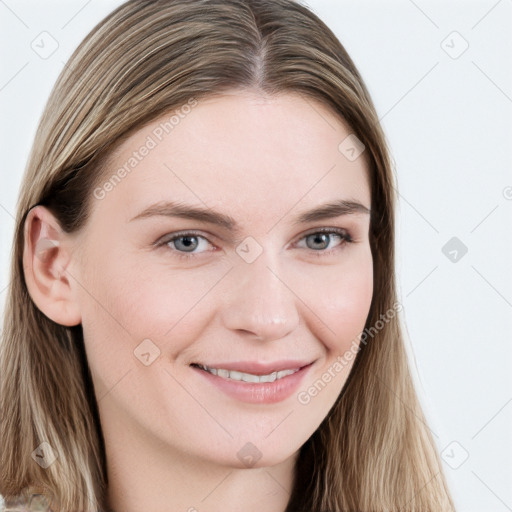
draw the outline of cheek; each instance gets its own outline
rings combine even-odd
[[[370,307],[373,294],[373,266],[370,248],[366,251],[359,251],[347,264],[327,270],[328,275],[317,278],[318,286],[315,292],[310,292],[310,303],[315,305],[313,310],[321,321],[317,320],[317,324],[321,330],[317,335],[327,348],[337,353],[344,352],[359,335],[363,331]]]
[[[81,299],[84,306],[84,324],[110,331],[116,331],[121,335],[110,338],[110,344],[128,338],[130,346],[147,338],[161,339],[186,329],[190,334],[191,330],[202,328],[194,310],[202,310],[202,316],[208,316],[212,308],[208,295],[215,296],[215,288],[231,268],[230,264],[194,268],[170,268],[165,265],[151,265],[135,259],[123,258],[103,259],[93,264],[89,258],[88,269],[97,269],[85,276]],[[346,339],[345,335],[364,328],[373,293],[373,268],[370,248],[363,248],[353,251],[347,261],[339,265],[310,265],[306,272],[303,268],[291,267],[290,274],[284,271],[284,277],[293,287],[299,299],[297,307],[302,310],[300,302],[309,306],[325,329],[335,340]],[[203,309],[207,302],[210,307]]]
[[[304,316],[309,319],[308,328],[323,345],[324,353],[315,372],[312,372],[297,394],[296,399],[304,418],[308,421],[312,430],[316,429],[326,416],[338,397],[352,369],[359,343],[359,338],[365,326],[373,295],[373,265],[371,252],[369,248],[357,252],[354,256],[342,264],[318,270],[315,277],[316,287],[312,289],[313,280],[308,280],[310,292],[303,292],[308,299],[306,302],[312,311]]]
[[[87,274],[83,276],[81,296],[84,336],[87,341],[86,348],[92,372],[97,374],[97,381],[108,390],[132,368],[139,365],[133,351],[146,339],[153,340],[172,360],[193,341],[199,339],[203,331],[214,318],[217,300],[216,285],[224,286],[223,277],[230,269],[230,264],[191,269],[175,268],[127,257],[102,257],[95,260],[92,255],[87,260]],[[362,248],[340,265],[308,265],[307,272],[292,265],[284,277],[298,297],[296,305],[307,327],[329,352],[338,354],[344,351],[364,328],[371,301],[373,288],[373,272],[370,248]]]
[[[208,297],[230,267],[223,265],[193,269],[181,268],[173,268],[160,263],[156,264],[136,258],[131,259],[127,257],[123,259],[109,258],[95,264],[89,263],[89,268],[101,269],[89,274],[86,279],[87,290],[82,293],[84,335],[87,326],[91,348],[104,357],[109,351],[117,366],[125,366],[133,361],[133,350],[145,339],[153,340],[158,346],[162,346],[164,340],[172,340],[171,347],[162,347],[178,354],[190,340],[198,337],[201,330],[209,317],[203,306],[209,302]],[[200,311],[201,318],[197,318]]]

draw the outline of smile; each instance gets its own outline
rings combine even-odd
[[[311,369],[314,362],[289,360],[287,361],[276,361],[266,364],[254,362],[220,362],[210,366],[199,363],[192,363],[190,366],[203,382],[208,382],[207,393],[213,386],[234,399],[255,404],[271,404],[283,401],[295,393],[306,375]]]
[[[268,374],[260,375],[233,370],[229,370],[220,368],[212,368],[205,365],[197,364],[192,365],[196,366],[212,374],[223,378],[250,383],[267,383],[276,381],[297,372],[300,368],[275,371]]]

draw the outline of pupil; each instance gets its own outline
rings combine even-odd
[[[177,240],[181,240],[186,249],[191,249],[193,250],[197,244],[196,239],[195,237],[184,236]]]
[[[324,244],[324,246],[328,245],[329,239],[329,235],[327,234],[323,234],[319,233],[311,236],[314,237],[314,243],[317,243]],[[321,247],[324,248],[326,247]]]

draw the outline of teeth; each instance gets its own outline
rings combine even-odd
[[[252,383],[265,383],[272,382],[297,372],[299,369],[284,370],[265,375],[257,375],[236,371],[231,371],[224,369],[211,368],[204,365],[197,365],[204,370],[223,378]]]

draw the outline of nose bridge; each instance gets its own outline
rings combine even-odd
[[[223,311],[223,320],[225,327],[231,330],[246,331],[263,340],[282,338],[295,329],[298,323],[298,313],[296,307],[296,297],[282,278],[275,258],[271,258],[267,252],[263,251],[255,261],[248,263],[241,258],[235,265],[230,277],[229,297]]]

